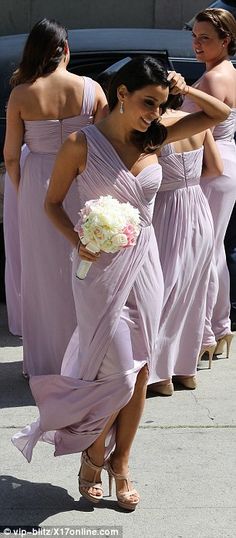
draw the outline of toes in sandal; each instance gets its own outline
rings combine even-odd
[[[78,475],[79,491],[82,496],[88,500],[94,503],[98,503],[103,497],[102,482],[97,482],[96,478],[103,468],[103,466],[98,466],[93,463],[92,462],[87,452],[88,451],[83,451],[81,455],[81,465],[80,470]],[[94,470],[94,475],[93,480],[89,481],[84,478],[85,472],[86,467]],[[100,495],[92,494],[94,493],[89,492],[90,489],[94,489],[100,493]]]
[[[108,459],[104,465],[104,469],[108,472],[109,480],[109,497],[112,493],[112,487],[113,477],[116,481],[121,480],[126,481],[127,491],[119,491],[116,482],[116,493],[118,504],[121,508],[131,511],[135,510],[140,500],[140,497],[138,493],[135,489],[130,489],[130,483],[128,474],[122,475],[115,473],[111,465],[110,459]],[[133,500],[130,498],[134,495],[137,499]]]

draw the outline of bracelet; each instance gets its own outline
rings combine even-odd
[[[76,247],[78,253],[79,253],[80,247],[82,243],[80,239],[79,239],[78,243]]]

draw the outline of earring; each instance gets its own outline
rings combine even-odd
[[[124,103],[122,102],[120,102],[120,114],[123,114],[124,112]]]

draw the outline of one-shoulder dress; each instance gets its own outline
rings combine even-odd
[[[91,79],[84,76],[84,91],[82,109],[80,115],[59,120],[25,121],[25,134],[24,139],[29,151],[24,161],[21,177],[18,200],[21,261],[21,298],[22,320],[23,350],[23,369],[28,375],[59,374],[64,354],[72,333],[76,326],[76,318],[71,281],[71,247],[68,242],[49,220],[44,209],[44,202],[51,174],[57,153],[61,145],[68,135],[93,121],[93,116],[95,93],[95,82]],[[76,182],[74,182],[65,200],[64,206],[73,223],[77,222],[79,208]]]
[[[154,210],[153,224],[157,240],[164,279],[164,298],[159,330],[158,345],[158,357],[155,371],[150,379],[151,383],[168,379],[175,375],[191,376],[196,373],[198,356],[200,351],[204,327],[206,299],[213,251],[213,224],[209,205],[200,186],[200,178],[202,169],[203,147],[192,151],[181,153],[176,153],[172,144],[167,144],[161,151],[160,161],[163,176],[161,186],[157,195]]]
[[[141,230],[135,246],[121,250],[115,254],[102,254],[92,266],[83,282],[74,276],[80,259],[74,249],[72,273],[73,288],[78,325],[66,352],[63,375],[33,376],[30,380],[31,389],[39,410],[40,418],[13,437],[13,442],[30,462],[33,447],[40,438],[55,445],[55,455],[79,452],[90,446],[102,432],[109,418],[126,405],[132,396],[138,372],[147,363],[150,372],[156,357],[157,337],[163,297],[163,281],[156,240],[152,222],[154,199],[161,181],[161,168],[159,164],[150,164],[135,177],[126,167],[111,144],[96,126],[89,126],[83,129],[87,142],[87,164],[85,170],[77,179],[80,200],[83,204],[88,200],[95,199],[102,195],[110,195],[122,202],[129,202],[139,210],[141,219]],[[107,452],[114,446],[114,427],[107,439]]]

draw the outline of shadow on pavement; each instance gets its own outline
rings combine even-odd
[[[15,478],[14,476],[2,475],[0,478],[0,490],[1,510],[2,514],[1,519],[1,526],[9,527],[24,526],[24,525],[37,527],[41,523],[51,516],[63,512],[77,510],[77,503],[68,493],[66,489],[47,483],[35,483]]]
[[[8,332],[7,333],[7,329],[5,328],[0,327],[0,346],[1,348],[8,347],[21,347],[22,345],[22,338],[18,336],[15,336]]]
[[[36,405],[33,399],[28,382],[23,378],[22,373],[22,361],[16,361],[18,362],[0,363],[0,377],[1,381],[0,402],[0,408],[19,407]]]
[[[22,345],[22,338],[19,336],[12,335],[8,330],[8,326],[7,313],[6,305],[4,303],[0,303],[0,347],[21,347]]]
[[[81,497],[79,501],[75,501],[64,488],[47,483],[37,483],[15,478],[14,476],[2,475],[0,478],[0,500],[2,516],[1,517],[1,530],[4,528],[17,528],[32,527],[36,528],[51,516],[61,513],[69,512],[74,510],[78,512],[90,512],[97,508],[102,509],[109,508],[121,512],[128,512],[120,508],[114,500],[109,500],[103,499],[95,508],[92,503]],[[83,522],[78,515],[77,525],[83,525]],[[42,526],[47,526],[47,522],[46,524]]]

